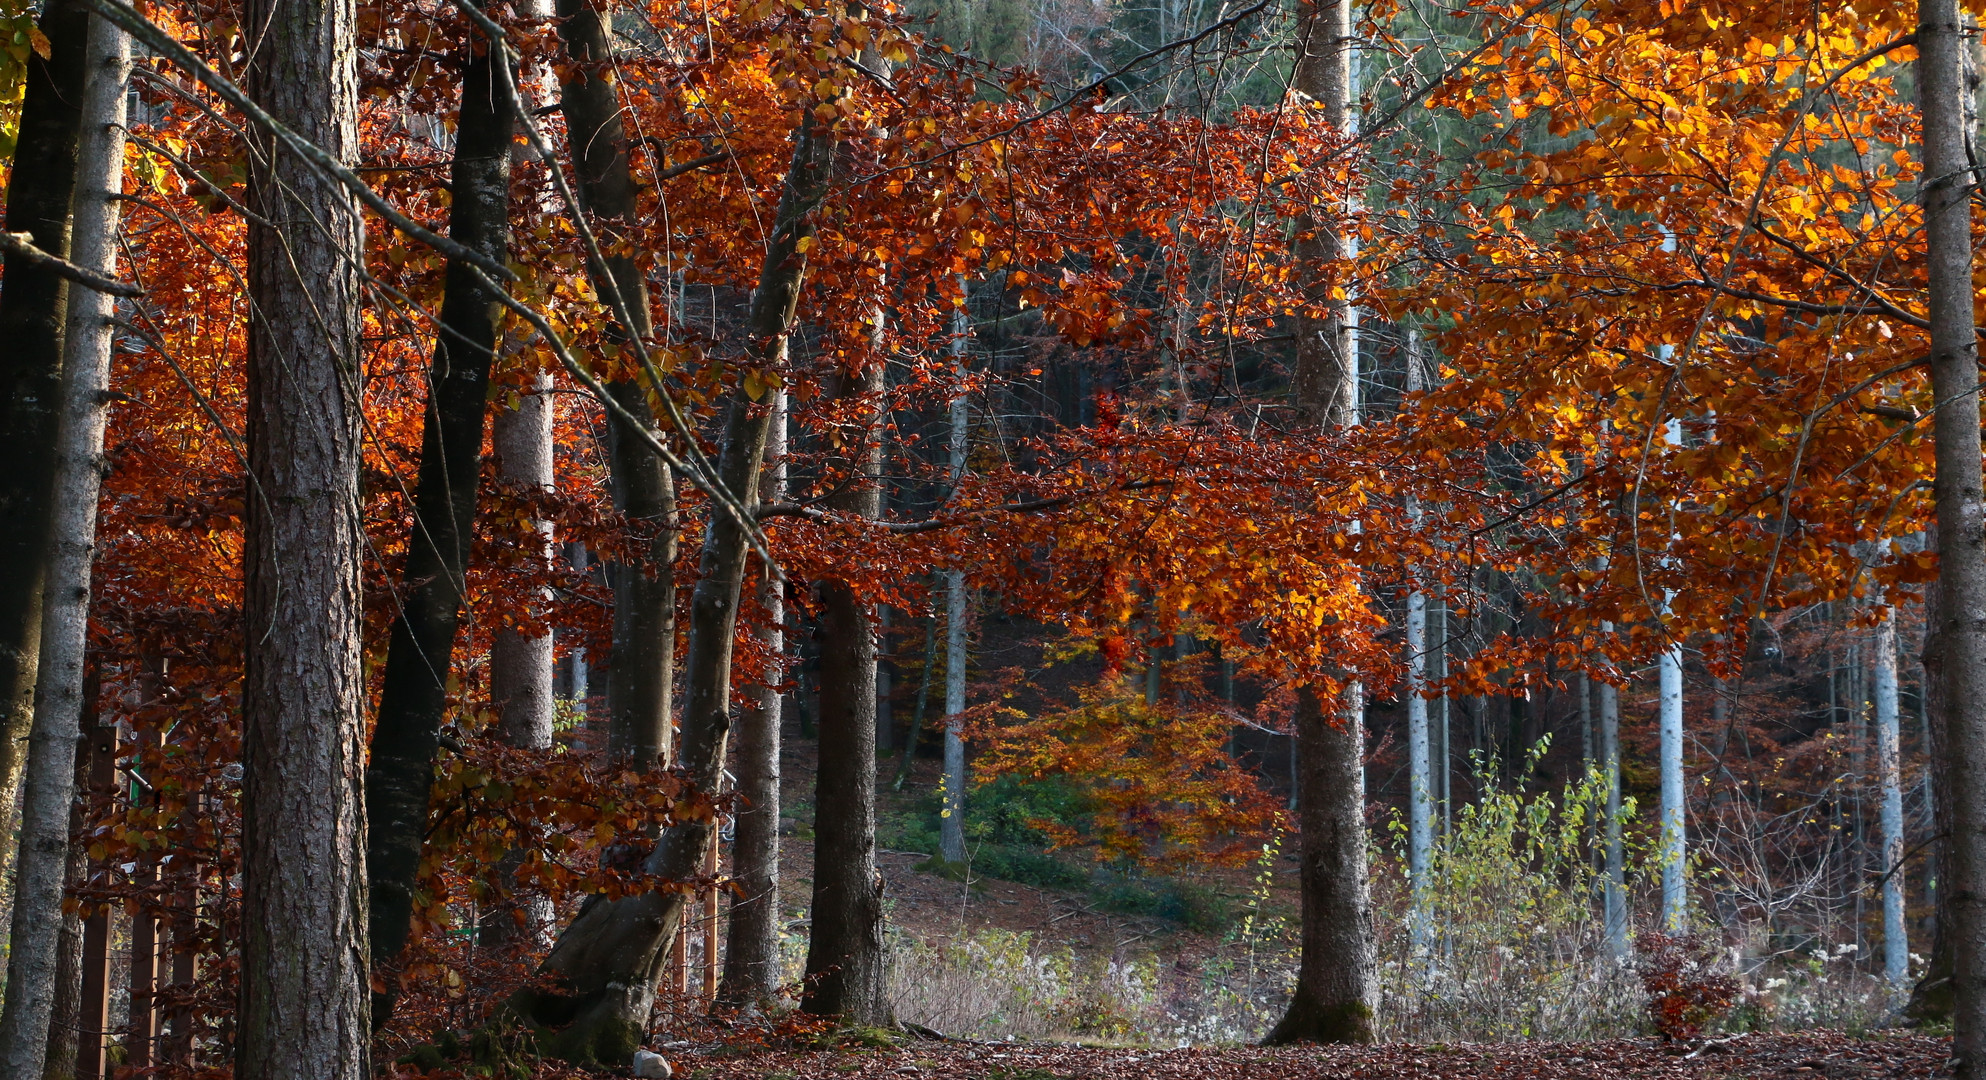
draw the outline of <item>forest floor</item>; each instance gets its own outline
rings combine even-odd
[[[1141,1050],[1094,1046],[914,1041],[902,1045],[801,1050],[677,1045],[667,1048],[679,1080],[1137,1080],[1593,1080],[1878,1080],[1949,1075],[1950,1040],[1917,1035],[1858,1038],[1823,1032],[1792,1035],[1745,1035],[1695,1044],[1666,1043],[1653,1039],[1582,1043],[1535,1042],[1433,1046],[1394,1044],[1364,1047],[1228,1048]]]

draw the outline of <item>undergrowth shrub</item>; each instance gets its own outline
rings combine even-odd
[[[1740,985],[1724,968],[1719,944],[1699,934],[1668,934],[1649,930],[1636,938],[1634,966],[1646,994],[1648,1018],[1657,1033],[1672,1041],[1697,1038],[1736,1004],[1741,995]]]

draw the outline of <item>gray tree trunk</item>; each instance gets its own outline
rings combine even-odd
[[[54,498],[54,450],[68,284],[48,269],[9,253],[5,258],[5,288],[0,295],[0,427],[0,531],[0,823],[13,811],[28,753],[41,629],[46,546]],[[30,49],[25,59],[25,88],[7,194],[5,230],[29,233],[39,249],[65,258],[69,252],[70,218],[84,82],[88,12],[74,0],[49,0],[38,23],[51,48],[46,60]]]
[[[678,546],[674,477],[634,430],[610,417],[608,445],[610,478],[615,509],[651,536],[644,558],[606,567],[615,598],[606,692],[610,752],[644,766],[672,759],[670,744],[675,673],[676,591],[672,572]],[[605,243],[633,223],[639,214],[620,102],[607,70],[613,54],[600,10],[586,0],[558,0],[559,32],[573,63],[562,69],[561,99],[579,187]],[[624,329],[644,342],[652,333],[646,281],[632,254],[609,254],[605,257],[608,280],[593,282],[603,298],[617,291],[635,325]],[[648,396],[637,381],[616,381],[607,387],[614,400],[645,426],[654,427]]]
[[[1950,890],[1945,912],[1953,962],[1955,1075],[1965,1080],[1986,1076],[1986,494],[1982,494],[1979,371],[1974,302],[1970,194],[1974,186],[1966,129],[1967,93],[1961,62],[1967,35],[1956,0],[1920,0],[1918,81],[1923,117],[1923,186],[1931,379],[1934,404],[1935,490],[1941,601],[1926,660],[1944,710],[1942,751],[1950,763],[1939,798],[1951,824],[1941,889]]]
[[[966,858],[963,833],[966,773],[961,727],[965,698],[969,638],[967,593],[963,573],[955,570],[946,572],[947,631],[946,642],[946,711],[943,750],[942,813],[940,827],[940,857],[953,864],[963,864]],[[955,488],[965,473],[969,440],[970,413],[967,398],[961,393],[951,402],[949,441],[950,482]],[[954,314],[952,331],[956,373],[963,378],[968,361],[970,324],[965,307]]]
[[[542,1051],[573,1063],[625,1064],[638,1045],[654,999],[656,978],[682,915],[684,896],[679,891],[658,890],[612,900],[596,897],[566,926],[541,970],[562,984],[554,991],[525,991],[511,1008],[533,1022],[561,1029],[538,1039]],[[730,724],[731,672],[735,629],[750,541],[742,526],[729,514],[713,511],[706,526],[697,583],[690,604],[690,642],[685,669],[687,684],[678,764],[700,791],[718,791]],[[778,371],[785,367],[788,338],[807,262],[799,242],[813,234],[810,212],[823,196],[829,179],[830,144],[812,132],[812,113],[803,111],[793,156],[748,316],[748,361]],[[741,385],[730,404],[717,464],[719,481],[744,507],[756,507],[773,409],[752,399]],[[685,820],[668,827],[643,865],[646,873],[682,881],[700,872],[711,828],[707,820]]]
[[[47,570],[30,747],[23,786],[5,1008],[0,1013],[0,1073],[10,1077],[40,1077],[51,1037],[51,1011],[59,990],[74,993],[76,987],[57,983],[64,932],[73,928],[62,913],[63,889],[71,868],[70,831],[75,795],[75,762],[86,697],[88,624],[101,482],[114,298],[78,287],[69,293],[53,456],[54,503],[45,556]],[[115,276],[118,211],[123,179],[125,99],[130,70],[129,39],[124,32],[99,18],[88,20],[84,91],[78,143],[71,261],[110,278]],[[72,972],[81,937],[72,940]]]
[[[251,162],[250,204],[267,224],[250,223],[247,251],[249,293],[247,437],[250,478],[244,559],[246,655],[243,700],[242,944],[235,1074],[241,1080],[365,1080],[369,1075],[368,886],[365,855],[361,556],[364,538],[359,510],[362,222],[352,194],[265,138]],[[348,165],[358,152],[354,0],[250,0],[244,11],[249,94],[279,122]]]
[[[1597,683],[1599,765],[1605,787],[1603,922],[1610,953],[1616,957],[1626,956],[1628,947],[1628,918],[1621,811],[1621,789],[1618,688],[1604,680]],[[1610,624],[1603,624],[1603,630],[1611,630]]]
[[[784,586],[767,571],[758,580],[758,594],[764,621],[756,631],[768,659],[763,679],[748,690],[748,703],[741,713],[733,757],[738,803],[735,820],[732,876],[738,889],[730,905],[724,972],[718,1001],[730,1006],[770,1005],[784,974],[780,943],[781,889],[779,858],[782,696],[778,688],[784,676]],[[765,452],[767,500],[776,502],[784,497],[789,398],[784,388],[774,391],[773,414]]]
[[[1881,876],[1883,908],[1885,976],[1895,990],[1906,988],[1909,963],[1904,887],[1905,876],[1902,864],[1905,852],[1904,821],[1901,776],[1895,612],[1891,607],[1875,630],[1873,682],[1878,770],[1881,793]]]
[[[844,579],[819,581],[821,643],[819,742],[811,928],[802,1009],[861,1025],[889,1024],[883,944],[882,880],[875,865],[876,679],[877,656],[873,610]],[[839,511],[873,519],[880,514],[882,449],[884,369],[880,363],[859,377],[842,376],[840,397],[873,403],[875,418],[844,438],[854,449],[837,463],[858,475],[827,501]]]
[[[1299,1042],[1371,1043],[1377,989],[1373,918],[1367,877],[1362,756],[1363,697],[1354,683],[1343,702],[1324,702],[1308,687],[1297,693],[1294,777],[1300,838],[1301,956],[1297,985],[1287,1012],[1266,1038],[1271,1045]],[[1290,401],[1302,424],[1314,428],[1356,425],[1359,411],[1356,311],[1347,299],[1327,299],[1328,269],[1355,250],[1328,212],[1303,223],[1294,251],[1309,297],[1327,308],[1325,318],[1300,318]],[[1352,0],[1297,0],[1298,30],[1292,90],[1299,97],[1319,104],[1325,121],[1337,131],[1350,132],[1352,121]]]
[[[498,710],[505,743],[527,749],[549,749],[552,744],[554,713],[554,642],[551,633],[534,634],[503,626],[493,637],[490,660],[491,696]],[[493,441],[503,479],[525,486],[550,492],[554,485],[552,397],[550,376],[540,375],[533,393],[521,398],[516,408],[500,411],[494,422]],[[551,522],[534,523],[542,539],[541,558],[547,566],[556,556]]]

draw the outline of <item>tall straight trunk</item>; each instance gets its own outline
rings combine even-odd
[[[1366,860],[1361,693],[1355,683],[1341,702],[1326,702],[1308,687],[1297,693],[1293,773],[1300,836],[1301,956],[1297,985],[1287,1010],[1265,1041],[1272,1044],[1303,1042],[1370,1043],[1373,1039],[1376,961]],[[1305,222],[1294,252],[1310,299],[1325,306],[1324,318],[1301,317],[1290,401],[1302,424],[1313,429],[1358,424],[1357,314],[1348,299],[1329,299],[1330,270],[1356,251],[1328,211]],[[1320,107],[1323,120],[1338,132],[1349,132],[1352,120],[1352,0],[1297,0],[1298,32],[1292,91]]]
[[[872,608],[845,579],[831,578],[818,582],[821,636],[820,702],[813,893],[803,1010],[865,1026],[889,1023],[883,944],[882,881],[875,864],[876,789],[876,637]],[[855,448],[837,464],[857,474],[827,501],[836,510],[866,518],[880,515],[884,370],[880,363],[859,376],[841,376],[840,396],[876,410],[874,418],[845,438]]]
[[[12,813],[28,752],[41,629],[46,550],[54,497],[55,440],[68,284],[48,269],[9,253],[5,258],[5,287],[0,297],[0,429],[0,537],[0,821]],[[48,0],[38,23],[51,48],[47,60],[30,49],[25,58],[26,77],[13,164],[8,183],[5,227],[8,232],[28,232],[39,249],[65,258],[69,252],[70,216],[85,75],[86,9],[75,0]]]
[[[510,746],[526,749],[549,749],[552,744],[554,713],[553,677],[555,664],[553,635],[503,627],[494,634],[490,656],[492,700],[497,707],[502,738]],[[532,393],[522,397],[515,408],[502,410],[495,419],[493,443],[503,479],[527,488],[549,492],[554,486],[554,426],[550,377],[540,375]],[[533,522],[541,540],[541,560],[548,567],[556,555],[551,522]],[[544,590],[539,590],[540,602],[550,599]]]
[[[245,540],[241,947],[235,1074],[241,1080],[277,1080],[307,1075],[333,1080],[364,1080],[369,1074],[366,821],[364,791],[360,474],[362,221],[351,193],[266,138],[251,159],[250,203],[261,219],[249,225],[246,262],[250,302],[246,435],[249,470]],[[244,10],[249,93],[274,119],[348,165],[358,154],[354,0],[251,0]]]
[[[947,630],[946,645],[946,707],[943,753],[943,814],[940,827],[941,856],[950,863],[963,864],[966,857],[963,833],[966,773],[962,733],[968,646],[968,598],[963,573],[954,569],[946,573]],[[964,475],[968,458],[970,415],[969,404],[963,393],[954,397],[950,407],[949,454],[950,481],[954,489]],[[961,307],[953,319],[953,351],[957,376],[964,377],[968,357],[970,325],[966,307]]]
[[[1932,908],[1930,949],[1925,969],[1913,987],[1903,1012],[1917,1023],[1949,1023],[1953,1016],[1955,993],[1950,904],[1952,891],[1941,878],[1942,868],[1949,865],[1948,849],[1952,834],[1950,803],[1942,794],[1950,791],[1952,762],[1945,750],[1948,743],[1944,724],[1948,713],[1944,703],[1942,682],[1935,677],[1932,651],[1938,639],[1934,629],[1942,623],[1941,587],[1935,583],[1925,589],[1925,631],[1921,654],[1921,687],[1927,809],[1932,837],[1927,849],[1927,884]]]
[[[1979,375],[1969,197],[1974,184],[1966,129],[1967,95],[1961,63],[1967,32],[1956,0],[1920,0],[1918,82],[1923,116],[1923,184],[1931,378],[1934,406],[1935,497],[1941,597],[1926,660],[1944,710],[1942,753],[1949,761],[1939,799],[1951,822],[1940,890],[1949,890],[1943,915],[1953,960],[1955,1074],[1964,1080],[1986,1076],[1986,617],[1986,494],[1982,494]]]
[[[1905,851],[1904,822],[1900,759],[1900,740],[1895,613],[1891,607],[1876,628],[1873,687],[1878,769],[1881,794],[1881,876],[1883,909],[1885,977],[1894,989],[1904,989],[1908,977],[1909,957],[1906,924],[1903,859]]]
[[[671,890],[657,890],[611,900],[591,899],[563,931],[542,969],[562,984],[553,991],[524,991],[511,1005],[528,1020],[563,1028],[538,1040],[541,1050],[568,1061],[619,1064],[630,1059],[646,1024],[666,949],[681,921],[684,894]],[[734,635],[751,538],[730,514],[713,509],[706,526],[697,583],[691,599],[685,704],[677,764],[700,791],[718,791],[730,723],[731,673]],[[789,332],[807,264],[800,242],[814,233],[809,214],[825,193],[830,171],[829,143],[812,132],[812,112],[803,110],[794,152],[748,316],[747,362],[780,371],[785,365]],[[758,505],[763,459],[774,410],[754,400],[741,384],[731,403],[717,461],[718,481],[747,509]],[[684,880],[700,871],[712,825],[694,818],[670,825],[644,863],[645,872],[669,880]]]
[[[1408,675],[1404,692],[1408,731],[1409,815],[1409,870],[1411,893],[1411,928],[1414,947],[1425,950],[1431,941],[1431,914],[1428,907],[1433,836],[1433,782],[1431,774],[1428,701],[1423,692],[1427,683],[1427,595],[1418,588],[1408,595],[1404,632]],[[1410,328],[1406,337],[1406,391],[1411,394],[1421,389],[1421,368],[1416,354],[1416,333]],[[1416,524],[1423,516],[1418,501],[1410,498],[1408,512]]]
[[[611,417],[608,443],[611,489],[616,509],[649,537],[644,558],[606,568],[615,599],[606,697],[610,751],[643,766],[670,759],[671,713],[675,674],[675,588],[672,571],[677,552],[674,478],[664,463],[619,419]],[[611,52],[602,11],[587,0],[558,0],[559,33],[574,64],[562,69],[561,101],[581,194],[605,240],[636,221],[638,207],[619,102],[610,75]],[[608,280],[593,283],[603,298],[617,292],[636,325],[625,329],[644,342],[651,334],[646,281],[631,254],[607,255]],[[607,388],[614,399],[645,426],[654,427],[646,393],[637,381],[616,381]]]
[[[55,501],[45,539],[46,593],[42,611],[32,726],[22,796],[5,1008],[0,1011],[0,1073],[28,1079],[41,1075],[51,1039],[51,1009],[58,994],[73,994],[77,987],[57,980],[66,943],[71,977],[80,976],[80,928],[62,914],[64,883],[73,870],[70,837],[75,795],[76,751],[87,693],[86,660],[92,572],[104,460],[103,451],[114,299],[79,287],[68,295],[52,455]],[[125,98],[130,69],[128,35],[103,20],[91,18],[87,32],[84,91],[74,181],[76,231],[70,253],[76,264],[114,278],[118,211],[123,179]]]
[[[410,933],[414,891],[427,824],[438,734],[446,713],[449,677],[464,597],[464,580],[474,525],[490,374],[497,338],[494,295],[468,267],[451,262],[446,271],[439,330],[432,353],[422,449],[414,497],[414,525],[397,595],[398,613],[393,624],[366,777],[367,863],[371,886],[369,917],[372,962],[381,972],[380,991],[373,999],[375,1025],[386,1023],[399,989],[394,969]],[[451,182],[450,238],[501,263],[507,257],[511,145],[515,108],[488,51],[472,57],[464,68]]]
[[[783,965],[780,948],[781,883],[779,870],[780,766],[785,610],[783,584],[766,571],[758,581],[758,594],[764,621],[757,631],[768,665],[760,682],[749,689],[747,705],[741,712],[733,758],[739,804],[735,814],[732,877],[737,886],[730,908],[723,977],[717,1000],[728,1005],[770,1004],[782,979]],[[784,497],[789,398],[784,388],[775,390],[765,456],[767,499],[774,502]]]
[[[1605,790],[1603,909],[1603,923],[1610,952],[1615,957],[1626,956],[1628,920],[1621,810],[1621,788],[1618,689],[1609,682],[1602,681],[1597,684],[1599,765]]]
[[[1659,687],[1660,831],[1658,860],[1661,867],[1663,927],[1667,933],[1682,933],[1687,927],[1687,905],[1685,811],[1682,652],[1680,644],[1669,644],[1659,658]]]

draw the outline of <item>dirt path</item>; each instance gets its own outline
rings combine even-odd
[[[786,1052],[671,1047],[664,1051],[674,1059],[679,1080],[1205,1080],[1627,1080],[1875,1080],[1947,1076],[1950,1040],[1911,1035],[1858,1039],[1828,1032],[1787,1036],[1746,1035],[1693,1048],[1645,1040],[1576,1044],[1529,1043],[1265,1049],[1241,1048],[1144,1051],[1068,1046],[914,1042],[895,1048]]]

